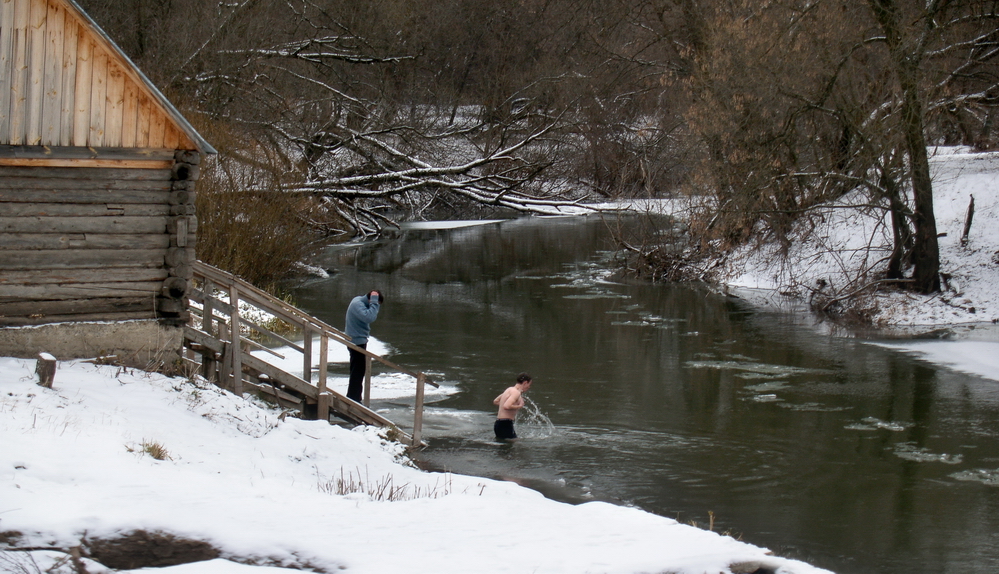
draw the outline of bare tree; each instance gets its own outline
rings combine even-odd
[[[706,32],[695,57],[696,69],[691,83],[692,105],[687,118],[703,143],[702,165],[695,185],[715,198],[699,221],[702,237],[721,240],[721,248],[764,236],[790,245],[795,222],[814,208],[856,189],[868,194],[869,204],[890,212],[895,243],[885,276],[927,294],[939,289],[939,258],[927,154],[928,143],[962,143],[984,147],[992,144],[990,120],[997,93],[996,58],[997,24],[995,3],[978,1],[936,1],[902,6],[892,0],[849,2],[779,0],[762,5],[754,2],[729,2],[698,7]]]
[[[199,19],[189,18],[198,3],[187,0],[133,0],[133,15],[118,14],[107,1],[91,0],[96,15],[112,19],[124,45],[152,68],[157,82],[196,117],[196,124],[223,123],[225,133],[242,133],[246,146],[235,140],[218,151],[228,166],[241,162],[248,173],[265,162],[269,173],[281,173],[280,178],[259,178],[248,194],[289,192],[316,197],[338,217],[326,218],[336,225],[348,224],[354,233],[372,234],[404,217],[418,216],[438,208],[461,210],[475,205],[534,213],[552,213],[579,202],[586,193],[540,177],[558,158],[564,145],[565,103],[535,97],[545,90],[535,74],[525,76],[501,68],[531,59],[519,39],[530,36],[526,30],[496,46],[488,56],[499,70],[468,70],[463,82],[494,78],[493,85],[468,90],[475,98],[463,98],[461,90],[427,90],[422,60],[427,58],[426,46],[412,45],[415,31],[409,28],[413,11],[403,2],[362,3],[331,0],[242,1],[218,4]],[[145,48],[151,32],[180,41],[167,55]],[[505,20],[513,26],[520,21],[511,13]]]
[[[935,27],[935,19],[946,1],[930,0],[914,25],[906,26],[896,0],[869,0],[870,7],[879,25],[884,32],[884,40],[891,57],[892,67],[901,92],[899,115],[910,165],[914,207],[912,214],[915,230],[912,253],[914,287],[925,294],[940,291],[939,269],[940,265],[935,216],[933,208],[933,196],[924,131],[924,102],[920,92],[921,66]]]

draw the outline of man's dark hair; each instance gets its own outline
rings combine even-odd
[[[379,294],[378,299],[379,299],[378,303],[381,304],[384,302],[384,295],[382,291],[378,289],[369,289],[366,294],[367,299],[370,301],[370,293],[373,291],[377,291]]]
[[[517,383],[521,383],[531,381],[533,380],[531,376],[527,373],[525,372],[521,372],[517,377]]]

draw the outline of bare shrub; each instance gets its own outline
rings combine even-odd
[[[378,479],[371,479],[365,471],[363,477],[360,469],[345,472],[341,467],[340,475],[327,479],[319,479],[318,487],[320,491],[328,494],[341,496],[360,493],[369,496],[372,500],[392,502],[425,498],[435,499],[451,494],[453,487],[450,475],[446,477],[443,484],[436,483],[428,488],[406,484],[396,485],[392,475],[386,475]]]
[[[293,274],[296,265],[313,254],[323,236],[321,229],[335,229],[336,225],[322,216],[310,220],[318,211],[316,202],[310,197],[280,192],[280,181],[289,171],[281,158],[268,153],[266,149],[244,140],[248,138],[216,124],[199,128],[210,135],[221,156],[207,164],[199,183],[196,204],[198,223],[197,255],[200,260],[230,272],[262,288],[273,290],[277,282]]]
[[[126,445],[126,450],[131,453],[139,452],[150,456],[156,460],[162,461],[165,460],[172,460],[167,449],[160,443],[156,441],[143,440],[137,449],[135,446]]]

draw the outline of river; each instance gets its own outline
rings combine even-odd
[[[388,298],[371,333],[393,349],[392,359],[460,389],[427,409],[424,431],[429,447],[416,456],[428,468],[514,481],[569,503],[599,500],[625,504],[714,530],[842,574],[995,574],[999,567],[999,383],[939,367],[857,337],[836,336],[788,314],[763,311],[698,286],[636,283],[611,279],[618,263],[604,222],[593,216],[549,219],[528,218],[452,229],[412,229],[371,243],[329,249],[323,263],[336,272],[328,279],[312,280],[292,290],[296,304],[338,327],[350,297],[375,287]],[[516,425],[522,439],[513,444],[497,444],[492,438],[493,400],[522,370],[535,377],[528,408]],[[389,401],[372,406],[401,421],[413,420],[405,405]]]

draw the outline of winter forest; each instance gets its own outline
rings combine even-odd
[[[884,279],[926,294],[940,289],[939,258],[926,146],[962,145],[985,151],[997,147],[994,113],[999,102],[999,2],[980,0],[705,0],[522,0],[486,3],[476,0],[241,0],[211,4],[197,0],[79,0],[80,4],[220,152],[203,175],[198,200],[199,256],[262,285],[272,284],[320,243],[376,234],[407,219],[477,218],[504,212],[550,213],[563,206],[626,198],[694,198],[682,245],[652,229],[628,242],[637,255],[635,269],[653,279],[689,280],[695,262],[747,243],[791,244],[790,229],[815,207],[859,190],[864,199],[853,208],[888,213],[895,243]],[[255,246],[255,261],[239,259],[240,246]]]

